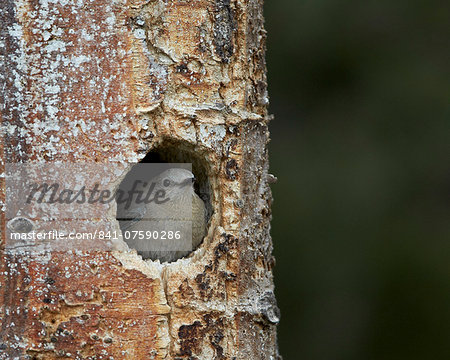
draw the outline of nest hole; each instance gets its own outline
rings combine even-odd
[[[186,164],[192,164],[192,172],[195,177],[194,189],[197,195],[203,200],[206,211],[206,235],[208,231],[211,218],[214,212],[213,204],[212,185],[210,179],[209,167],[205,156],[197,151],[194,147],[189,144],[181,143],[165,143],[151,150],[138,164],[148,164],[152,163],[161,164],[173,164],[173,168],[186,168]],[[136,174],[138,167],[133,166],[119,185],[119,189],[125,192],[130,188],[130,184],[137,178]],[[124,231],[123,220],[118,209],[116,216],[122,231]],[[156,176],[165,169],[160,169],[151,175]],[[147,257],[141,256],[145,259]]]

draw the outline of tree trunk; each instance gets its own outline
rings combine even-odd
[[[7,163],[56,162],[137,163],[149,153],[156,152],[168,161],[190,160],[203,171],[204,182],[209,185],[210,217],[208,234],[198,250],[185,259],[166,264],[143,260],[133,251],[96,251],[46,252],[33,255],[8,251],[5,246],[7,216],[2,212],[2,250],[0,274],[1,330],[0,359],[277,359],[276,330],[279,314],[273,291],[272,267],[274,263],[269,229],[271,196],[267,160],[268,123],[262,0],[243,0],[2,0],[0,5],[2,116],[3,132],[2,169]],[[1,201],[5,202],[5,179],[3,175]]]

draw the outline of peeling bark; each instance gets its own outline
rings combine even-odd
[[[170,147],[193,153],[197,162],[201,163],[210,187],[211,217],[207,236],[200,247],[187,258],[168,264],[142,260],[134,251],[45,253],[37,256],[10,254],[5,250],[3,235],[0,271],[0,359],[277,359],[276,328],[280,315],[273,292],[272,268],[274,263],[270,234],[271,196],[269,185],[267,145],[269,140],[262,0],[222,0],[113,0],[77,1],[53,0],[3,0],[0,5],[0,40],[2,104],[1,114],[3,142],[1,161],[2,170],[6,163],[53,161],[136,163],[154,149]],[[5,201],[4,180],[1,176],[1,202]],[[1,225],[5,234],[5,216],[2,212]]]

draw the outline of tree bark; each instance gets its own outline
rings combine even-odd
[[[8,252],[5,248],[5,212],[2,213],[2,249],[0,271],[1,332],[0,359],[277,359],[276,329],[279,314],[273,291],[272,269],[274,262],[269,231],[271,196],[269,185],[267,146],[269,140],[262,0],[79,0],[2,0],[0,7],[0,32],[3,143],[1,161],[3,170],[6,163],[67,161],[136,163],[157,149],[170,160],[177,160],[177,148],[201,165],[210,188],[211,216],[207,235],[201,246],[188,258],[164,265],[141,259],[134,251],[94,251],[52,252],[33,256]],[[1,202],[5,202],[3,175]]]

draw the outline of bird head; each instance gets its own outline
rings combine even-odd
[[[166,170],[157,176],[154,180],[156,182],[159,189],[164,189],[169,197],[173,196],[177,196],[184,193],[194,191],[193,185],[196,179],[192,172],[188,170],[180,168],[172,168],[167,170]]]

